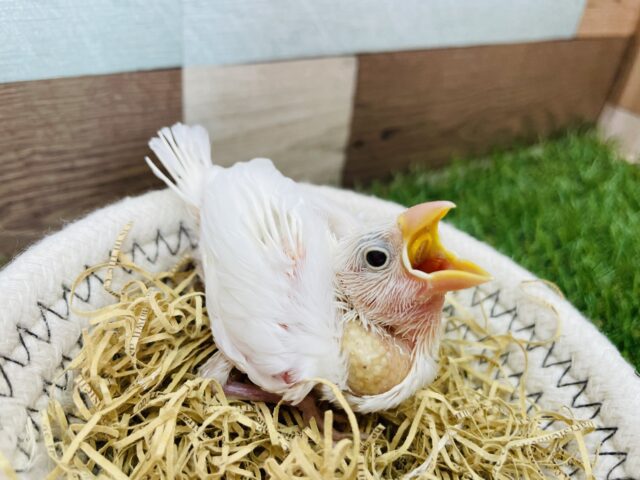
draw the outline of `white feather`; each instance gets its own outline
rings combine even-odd
[[[178,123],[170,128],[166,127],[158,131],[158,136],[151,139],[148,144],[172,178],[167,177],[148,157],[145,158],[146,162],[156,176],[162,180],[187,203],[197,208],[201,205],[202,193],[202,187],[213,166],[211,161],[209,136],[206,130],[200,125],[190,126]]]
[[[201,235],[200,250],[206,286],[207,305],[215,341],[223,355],[218,355],[208,361],[202,373],[225,382],[231,363],[247,374],[252,381],[266,390],[282,394],[287,401],[299,402],[314,385],[307,380],[318,377],[329,379],[343,387],[346,383],[346,366],[340,347],[341,325],[333,297],[332,236],[326,219],[315,204],[315,196],[280,174],[269,160],[257,159],[225,169],[212,166],[208,135],[202,127],[177,124],[170,128],[163,128],[149,144],[171,177],[166,176],[149,158],[145,159],[153,172],[188,203],[199,209]]]
[[[206,285],[207,304],[215,340],[228,359],[249,376],[252,381],[266,390],[282,394],[287,401],[299,402],[313,386],[308,380],[317,377],[326,378],[344,387],[346,374],[345,361],[340,350],[341,324],[333,300],[332,240],[325,218],[314,209],[299,186],[279,173],[268,159],[256,159],[221,171],[206,184],[201,209],[201,245]]]
[[[214,338],[220,351],[205,363],[201,373],[225,383],[233,365],[246,373],[253,382],[267,391],[281,394],[285,400],[296,403],[302,400],[314,386],[312,378],[324,378],[336,384],[356,410],[366,412],[386,409],[399,404],[435,377],[437,370],[435,351],[417,351],[409,374],[399,385],[380,395],[358,397],[347,392],[347,361],[341,350],[342,327],[344,320],[334,289],[336,248],[339,239],[355,235],[373,221],[356,211],[347,211],[308,186],[297,184],[280,174],[268,159],[257,159],[225,169],[212,165],[208,135],[202,127],[177,124],[170,128],[164,128],[148,143],[171,177],[166,176],[149,158],[145,158],[152,171],[189,204],[199,209],[200,229],[200,252],[206,287],[207,306]],[[322,388],[326,398],[336,400],[328,389]]]

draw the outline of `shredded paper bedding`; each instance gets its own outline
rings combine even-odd
[[[526,359],[527,342],[509,335],[489,334],[485,318],[476,318],[452,297],[447,300],[456,313],[443,320],[455,326],[466,325],[472,334],[465,340],[457,327],[441,341],[440,370],[436,381],[397,408],[373,414],[354,414],[336,389],[342,408],[323,403],[324,426],[320,429],[314,420],[305,421],[296,407],[243,401],[226,398],[219,383],[198,377],[198,366],[217,351],[209,326],[203,288],[192,262],[186,258],[169,271],[153,275],[136,266],[115,248],[110,262],[87,269],[75,285],[94,272],[106,271],[105,288],[114,295],[114,304],[86,313],[90,326],[84,333],[82,350],[69,366],[76,380],[67,397],[52,400],[43,414],[43,436],[55,467],[48,478],[179,479],[194,478],[359,479],[514,479],[568,478],[567,472],[582,470],[587,478],[592,477],[592,462],[583,439],[594,427],[593,422],[574,420],[570,411],[548,412],[529,402],[525,393],[526,373],[515,388],[500,358],[514,348]],[[118,269],[134,270],[140,278],[113,289],[113,276]],[[554,419],[554,430],[542,429]]]

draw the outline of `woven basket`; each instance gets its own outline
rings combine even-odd
[[[133,221],[133,227],[123,247],[136,263],[152,271],[166,269],[197,246],[197,235],[190,215],[170,191],[158,191],[124,200],[95,212],[35,245],[0,272],[0,439],[0,451],[22,478],[42,479],[50,466],[41,436],[40,411],[46,406],[50,393],[65,389],[71,378],[63,371],[78,349],[80,333],[86,322],[69,311],[70,285],[87,266],[105,261],[119,232],[127,222]],[[640,382],[632,367],[623,360],[616,348],[570,305],[544,287],[535,292],[556,307],[562,322],[562,334],[555,342],[529,349],[528,396],[543,407],[556,410],[568,405],[577,417],[594,420],[599,429],[586,437],[590,455],[597,456],[596,479],[640,478]],[[497,332],[511,331],[522,338],[543,340],[553,336],[558,320],[544,308],[515,308],[524,297],[521,282],[536,277],[486,245],[443,223],[441,231],[444,242],[461,255],[482,265],[496,277],[492,283],[459,294],[459,300],[470,308],[486,311],[490,330]],[[398,205],[336,189],[309,186],[335,199],[347,208],[366,216],[399,211]],[[75,292],[74,305],[83,310],[102,306],[113,300],[101,287],[101,278],[92,275]],[[513,374],[513,383],[521,381],[523,364],[521,355],[506,355],[504,364]]]

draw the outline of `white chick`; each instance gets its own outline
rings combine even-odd
[[[161,130],[149,143],[171,179],[147,158],[151,170],[195,210],[200,226],[200,255],[212,332],[219,351],[201,368],[201,374],[212,377],[236,393],[243,392],[251,399],[251,388],[243,390],[227,383],[233,366],[245,374],[260,389],[297,405],[317,386],[313,379],[322,378],[336,384],[356,411],[367,412],[392,408],[435,379],[441,315],[445,292],[481,284],[490,278],[484,270],[449,253],[440,243],[437,232],[438,221],[455,205],[449,202],[431,202],[412,207],[396,218],[381,218],[377,226],[366,225],[336,209],[334,204],[280,174],[270,161],[262,158],[224,168],[211,164],[209,138],[203,127],[178,124]],[[329,388],[321,387],[325,399],[337,400]]]

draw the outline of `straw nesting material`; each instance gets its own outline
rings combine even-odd
[[[493,335],[452,297],[447,299],[456,312],[444,320],[455,326],[467,326],[475,339],[464,339],[459,327],[441,341],[440,371],[436,381],[396,409],[367,415],[354,415],[340,394],[342,409],[324,403],[324,428],[320,430],[313,419],[308,425],[296,407],[230,400],[215,381],[198,378],[197,367],[217,351],[209,327],[202,285],[190,260],[182,261],[170,271],[157,274],[146,272],[116,252],[110,262],[90,268],[77,280],[76,285],[90,274],[107,269],[108,289],[117,297],[113,304],[87,314],[91,328],[83,333],[83,348],[68,368],[75,373],[71,407],[54,398],[43,413],[43,432],[48,451],[56,466],[48,478],[99,476],[116,479],[173,478],[254,478],[461,479],[564,478],[569,471],[581,469],[591,478],[592,466],[583,437],[594,428],[593,422],[573,420],[570,413],[546,412],[526,400],[524,375],[519,387],[513,387],[499,357],[516,348],[526,358],[526,342],[508,335]],[[140,277],[113,291],[112,281],[114,268],[133,269]],[[349,438],[333,441],[333,431],[347,433]],[[541,429],[553,418],[556,431]]]

